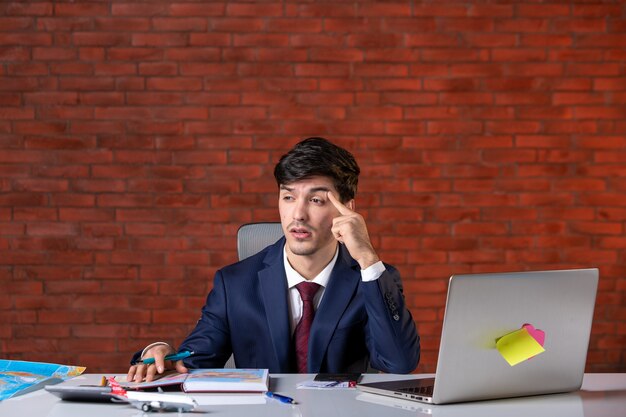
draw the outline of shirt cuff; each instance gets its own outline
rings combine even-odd
[[[378,261],[365,269],[361,271],[362,282],[368,282],[373,281],[378,279],[386,269],[382,261]]]
[[[149,345],[144,348],[141,354],[140,358],[142,361],[146,352],[146,351],[155,346],[161,345],[165,345],[169,347],[169,344],[165,342],[156,342]]]

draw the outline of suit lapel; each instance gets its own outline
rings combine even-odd
[[[276,363],[276,367],[272,369],[278,369],[282,372],[289,372],[290,368],[290,332],[288,308],[288,292],[287,283],[282,254],[284,243],[284,238],[283,238],[273,246],[264,259],[267,268],[260,270],[258,275],[262,297],[271,338],[274,348]]]
[[[340,253],[326,288],[320,305],[317,311],[311,328],[308,357],[308,372],[319,372],[329,343],[337,325],[357,289],[361,274],[355,274],[355,269],[358,265],[355,260],[350,257],[346,249],[340,244]]]

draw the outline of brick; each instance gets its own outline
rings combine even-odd
[[[433,49],[427,49],[425,48],[421,50],[421,60],[427,62],[446,62],[457,61],[461,62],[470,61],[486,61],[490,58],[485,50],[474,50],[449,48]]]
[[[38,322],[42,324],[60,324],[62,323],[66,324],[75,323],[91,323],[93,320],[93,312],[83,310],[80,314],[76,314],[76,310],[70,310],[57,309],[53,310],[49,310],[38,312]]]
[[[526,34],[522,35],[521,40],[521,45],[527,47],[540,48],[546,45],[549,45],[553,47],[565,47],[574,45],[574,40],[571,35],[549,34],[532,34]]]
[[[541,130],[541,125],[539,122],[529,121],[518,121],[514,122],[487,122],[486,125],[485,130],[492,133],[497,134],[521,134],[525,133],[528,134],[537,133]]]
[[[396,3],[375,4],[368,4],[362,3],[357,6],[357,14],[361,16],[376,16],[374,17],[383,16],[411,16],[412,12],[412,6],[401,1]]]
[[[53,14],[53,10],[54,4],[51,2],[23,3],[21,2],[8,2],[3,5],[2,10],[6,15],[15,16],[44,16]]]
[[[483,132],[483,125],[479,122],[450,121],[438,122],[435,121],[427,123],[427,133],[432,135],[447,134],[477,134]]]
[[[295,49],[293,48],[260,48],[257,52],[257,58],[259,61],[282,62],[305,62],[307,59],[307,53],[306,49],[302,48]]]
[[[248,17],[238,18],[225,17],[218,19],[216,19],[210,22],[212,29],[219,32],[235,32],[239,33],[244,32],[260,32],[265,26],[265,22],[262,18]],[[271,23],[268,23],[268,27],[271,27]]]
[[[470,33],[463,33],[463,38],[466,39],[469,44],[475,47],[487,48],[510,47],[515,47],[517,44],[517,35],[510,33]]]
[[[569,220],[589,220],[594,219],[595,215],[594,213],[594,209],[590,208],[582,208],[578,207],[563,209],[565,208],[554,207],[556,208],[542,208],[541,212],[542,214],[542,218],[548,219]]]
[[[626,35],[619,33],[621,34],[597,34],[579,35],[577,44],[582,48],[597,47],[602,47],[623,48],[626,44]]]
[[[14,106],[18,106],[21,102],[21,95],[16,93],[0,93],[0,105]]]
[[[12,107],[0,107],[0,119],[26,120],[35,118],[34,112],[34,108],[22,107],[18,108]]]
[[[44,46],[52,44],[52,38],[50,34],[44,33],[11,33],[9,34],[3,34],[0,38],[0,46],[13,45],[17,45],[24,46],[22,45],[35,46],[42,45]]]
[[[403,36],[398,34],[352,34],[347,36],[346,42],[348,47],[355,48],[395,48],[403,45]]]
[[[623,228],[621,223],[593,222],[572,222],[569,227],[573,232],[578,234],[601,235],[619,235],[623,234]]]
[[[549,96],[542,94],[535,95],[521,94],[517,94],[515,95],[507,95],[507,100],[512,100],[516,103],[509,101],[505,104],[530,105],[535,105],[531,108],[527,108],[519,109],[518,114],[519,119],[536,119],[540,120],[553,119],[557,120],[561,119],[568,120],[574,118],[575,110],[569,107],[557,107],[551,106],[541,107],[540,104],[548,104],[545,102],[549,101]]]
[[[9,79],[5,77],[0,80],[0,91],[37,91],[36,80],[32,78],[15,78]],[[2,53],[0,49],[0,58],[2,58]]]
[[[501,77],[503,74],[503,67],[498,64],[487,63],[473,64],[458,63],[451,65],[449,71],[452,76],[457,77]],[[415,75],[419,74],[415,71]],[[442,70],[440,73],[444,73]]]
[[[580,63],[572,63],[568,65],[568,69],[566,74],[570,76],[616,76],[620,75],[620,69],[619,64],[615,63],[604,63],[600,68],[596,65],[592,64]]]
[[[151,48],[143,47],[145,48],[133,47],[112,47],[108,49],[108,58],[115,61],[120,60],[130,60],[153,61],[159,61],[163,59],[164,55],[163,49],[155,48]]]
[[[136,31],[148,31],[150,28],[150,19],[143,17],[133,17],[127,18],[118,16],[116,17],[100,17],[93,20],[93,24],[94,28],[100,31],[105,32],[127,31],[129,27]],[[84,29],[88,29],[91,27],[87,27]]]
[[[305,17],[329,17],[352,16],[354,15],[354,6],[349,4],[333,3],[308,3],[298,4],[297,9],[288,15],[292,15],[292,14]]]
[[[78,94],[75,92],[33,92],[31,93],[25,93],[23,96],[25,103],[32,104],[54,104],[58,105],[69,104],[78,104]]]
[[[448,18],[453,17],[463,17],[467,15],[467,9],[465,5],[454,5],[446,4],[448,5],[436,4],[422,4],[414,6],[413,14],[416,16],[433,16],[441,18],[444,17]]]
[[[314,61],[325,62],[362,62],[364,59],[362,50],[355,48],[348,49],[328,48],[313,48],[309,51],[310,59]]]
[[[336,76],[347,76],[349,73],[349,68],[344,65],[336,64],[331,64],[315,63],[313,64],[308,63],[304,64],[294,64],[294,75],[299,76],[316,76],[320,73],[324,73],[327,77]]]
[[[113,3],[111,6],[111,15],[116,16],[157,16],[166,14],[169,10],[166,3],[152,5],[140,3]]]
[[[254,46],[275,47],[285,47],[289,45],[289,36],[285,34],[243,34],[241,35],[234,35],[232,42],[233,46],[238,47]],[[210,44],[214,44],[212,41]]]
[[[354,17],[336,18],[326,18],[324,21],[324,28],[331,33],[360,33],[364,32],[368,33],[375,32],[379,32],[382,24],[380,19],[372,19],[361,17]]]
[[[577,61],[598,61],[602,60],[602,50],[589,49],[587,50],[569,50],[549,51],[549,61],[564,61],[568,62]]]
[[[545,76],[547,77],[560,76],[564,75],[564,68],[562,64],[556,63],[537,63],[525,64],[517,63],[513,66],[510,65],[511,71],[506,73],[506,75],[512,75],[513,73],[517,76]]]
[[[48,66],[43,63],[25,63],[17,62],[19,63],[11,64],[6,66],[6,73],[10,75],[17,75],[21,76],[30,75],[48,75]]]
[[[481,16],[500,17],[498,18],[507,17],[512,17],[514,13],[514,6],[512,5],[478,4],[469,5],[468,16]]]
[[[277,17],[282,15],[282,6],[278,4],[240,4],[232,3],[226,5],[226,14],[230,16],[256,16]]]
[[[592,119],[596,120],[601,119],[612,119],[623,120],[624,118],[625,111],[623,108],[603,106],[578,106],[574,108],[577,118],[584,119]]]
[[[544,50],[536,49],[523,49],[519,47],[515,49],[507,49],[499,48],[492,51],[491,56],[493,61],[505,61],[509,62],[516,61],[522,62],[537,61],[546,61],[546,53]]]
[[[572,16],[591,17],[607,17],[605,16],[617,17],[621,15],[622,10],[619,4],[612,5],[608,4],[596,4],[590,5],[580,4],[576,4],[572,6]]]
[[[75,45],[84,46],[114,46],[127,45],[131,43],[131,38],[128,34],[107,32],[76,32],[72,34],[73,42]]]
[[[155,30],[163,32],[178,31],[184,32],[187,31],[206,31],[208,26],[206,19],[199,17],[177,18],[164,18],[156,17],[152,19],[152,24]]]
[[[84,76],[84,77],[61,78],[59,81],[59,89],[62,90],[80,91],[107,90],[113,90],[115,86],[115,80],[111,77],[100,77],[96,79]]]

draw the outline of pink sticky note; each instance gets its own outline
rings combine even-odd
[[[539,329],[535,329],[531,324],[524,324],[521,328],[525,328],[530,335],[543,347],[544,346],[545,338],[545,332]]]

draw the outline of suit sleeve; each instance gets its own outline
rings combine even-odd
[[[213,288],[208,295],[205,305],[202,309],[201,316],[193,330],[181,344],[178,351],[185,350],[193,351],[194,355],[184,360],[184,364],[191,368],[222,368],[232,353],[230,334],[227,317],[227,301],[222,272],[218,271],[215,276]]]
[[[420,357],[420,340],[411,314],[406,307],[403,292],[400,276],[396,269],[386,264],[386,271],[376,280],[369,282],[362,282],[359,286],[368,316],[366,331],[366,341],[370,355],[370,363],[374,368],[389,373],[410,373],[417,367]]]

